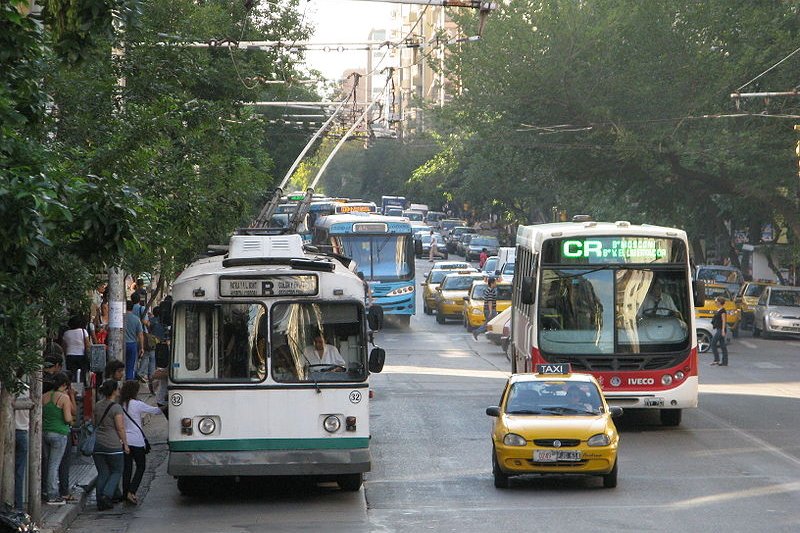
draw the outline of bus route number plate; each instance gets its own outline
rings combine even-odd
[[[219,279],[220,287],[220,297],[261,297],[284,296],[311,296],[317,294],[317,277],[312,275],[297,275],[293,276],[270,276],[254,278],[223,278]]]

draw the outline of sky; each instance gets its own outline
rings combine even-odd
[[[308,0],[300,3],[300,10],[306,9],[306,18],[316,28],[311,42],[359,42],[366,41],[370,30],[376,27],[387,27],[392,8],[397,8],[398,4],[374,1],[344,0]],[[338,79],[347,68],[365,68],[367,61],[367,51],[348,51],[340,52],[308,51],[307,60],[311,67],[320,71],[328,79]]]

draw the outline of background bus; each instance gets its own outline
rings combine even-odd
[[[415,314],[415,271],[414,248],[411,224],[404,218],[365,214],[330,215],[319,220],[315,227],[314,242],[319,245],[331,249],[334,253],[348,257],[356,262],[358,271],[363,273],[364,277],[369,283],[372,291],[373,303],[381,306],[385,314],[394,315],[405,325],[410,324],[410,317]]]
[[[299,235],[233,235],[228,255],[201,259],[189,266],[173,284],[174,310],[169,387],[170,412],[168,473],[178,478],[179,491],[190,494],[204,491],[210,478],[238,476],[305,475],[335,479],[343,490],[359,490],[363,472],[370,471],[369,430],[369,373],[381,371],[384,352],[376,347],[367,359],[368,344],[363,283],[343,260],[305,253]],[[313,350],[318,337],[340,354],[336,364],[323,364]]]
[[[391,208],[403,210],[406,209],[407,202],[405,197],[399,196],[382,196],[381,201],[381,214],[386,215],[387,213],[387,209]]]
[[[575,371],[591,373],[598,379],[610,403],[622,407],[659,409],[663,425],[679,425],[683,408],[697,407],[698,389],[697,349],[694,322],[693,294],[686,234],[682,230],[652,226],[635,226],[625,222],[610,223],[584,222],[523,226],[518,229],[512,327],[512,372],[530,372],[536,364],[569,362]]]

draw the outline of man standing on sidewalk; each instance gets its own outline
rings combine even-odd
[[[129,299],[126,302],[126,313],[124,317],[125,351],[125,372],[126,380],[131,380],[136,379],[136,365],[138,358],[142,356],[144,352],[144,332],[141,320],[133,311],[134,302]]]

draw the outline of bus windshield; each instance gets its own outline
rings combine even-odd
[[[364,381],[367,377],[364,342],[359,307],[351,303],[280,303],[272,306],[271,369],[273,380],[280,382],[325,382]]]
[[[389,235],[362,235],[351,234],[332,236],[336,251],[356,261],[358,270],[363,273],[366,279],[380,281],[390,281],[411,279],[413,275],[412,253],[410,236],[393,234]]]
[[[688,284],[685,271],[680,269],[659,270],[613,267],[609,265],[592,268],[543,268],[538,312],[539,320],[539,346],[543,353],[584,355],[626,353],[664,353],[687,349],[690,341],[690,317]]]

